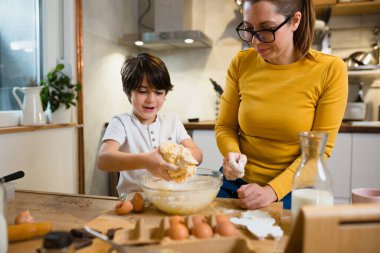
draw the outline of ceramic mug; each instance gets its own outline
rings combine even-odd
[[[370,188],[359,188],[357,189],[353,189],[352,192],[352,202],[353,204],[360,203],[380,203],[380,189]]]

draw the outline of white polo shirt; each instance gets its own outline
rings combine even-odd
[[[191,138],[186,131],[182,122],[175,114],[158,114],[155,122],[148,125],[142,125],[137,117],[132,113],[124,113],[113,117],[109,123],[102,139],[102,143],[106,140],[116,140],[121,146],[119,150],[128,153],[144,153],[153,151],[156,148],[163,142],[170,141],[179,144],[184,140]],[[142,175],[148,172],[146,169],[139,169],[137,170],[121,171],[117,187],[118,194],[140,191],[142,191],[140,184],[140,179]]]

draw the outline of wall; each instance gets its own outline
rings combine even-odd
[[[85,0],[83,5],[84,33],[84,97],[86,194],[107,194],[107,175],[95,168],[96,157],[104,124],[115,114],[131,110],[131,106],[122,91],[120,76],[120,69],[125,55],[134,54],[138,52],[133,49],[120,46],[117,42],[123,33],[137,32],[137,0],[114,0],[110,5],[108,1],[96,0]],[[201,120],[214,119],[216,95],[209,80],[211,78],[218,82],[223,88],[227,69],[231,60],[240,49],[242,45],[235,33],[235,27],[241,22],[241,17],[233,1],[227,0],[193,0],[192,13],[192,25],[194,29],[200,29],[213,40],[213,48],[153,52],[158,56],[162,58],[167,65],[174,85],[174,90],[168,94],[162,112],[176,112],[184,122],[189,118],[197,117]],[[351,41],[353,35],[343,30],[339,32],[340,27],[346,24],[346,20],[356,19],[351,24],[357,26],[367,26],[368,22],[372,26],[378,20],[378,16],[363,15],[354,17],[333,17],[330,22],[334,32],[331,39],[334,54],[345,56],[348,52],[336,49],[339,45],[341,40]],[[375,107],[379,102],[378,90],[372,89],[366,93],[366,99],[372,100]],[[364,34],[360,33],[358,40],[364,40]],[[368,45],[358,44],[357,48],[368,47]],[[339,35],[333,35],[337,30]],[[365,36],[370,36],[366,32]]]
[[[84,65],[83,69],[84,121],[85,176],[85,192],[93,194],[108,194],[107,173],[101,171],[96,168],[96,158],[100,140],[104,129],[104,124],[109,121],[113,115],[127,111],[131,109],[130,105],[122,90],[120,74],[120,70],[125,57],[130,54],[134,54],[133,50],[128,49],[120,45],[118,41],[122,34],[137,31],[137,19],[136,15],[137,5],[137,1],[127,0],[113,0],[111,5],[109,1],[101,0],[83,0],[83,57]]]

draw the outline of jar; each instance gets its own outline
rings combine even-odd
[[[292,197],[292,205],[291,209],[293,225],[301,207],[306,205],[329,206],[333,205],[333,180],[324,160],[324,153],[327,141],[328,135],[326,132],[300,132],[299,137],[302,154],[302,160],[293,178]]]
[[[75,252],[73,241],[71,234],[67,232],[59,231],[55,231],[49,233],[44,236],[43,242],[43,246],[41,250],[42,253],[70,253]]]

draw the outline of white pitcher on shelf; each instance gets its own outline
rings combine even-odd
[[[41,86],[36,86],[34,87],[15,87],[12,89],[12,93],[20,107],[22,111],[21,121],[21,125],[42,125],[46,124],[46,120],[41,101],[40,93],[43,87]],[[23,104],[21,101],[18,95],[17,95],[16,91],[21,91],[24,95]]]

